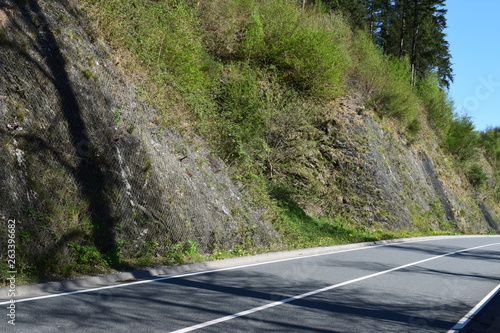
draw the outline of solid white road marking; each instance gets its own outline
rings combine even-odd
[[[377,248],[378,247],[389,246],[397,244],[406,244],[419,242],[432,241],[432,240],[417,240],[408,242],[371,245],[364,247],[349,249],[333,252],[328,252],[309,255],[262,262],[231,267],[188,273],[187,273],[163,277],[137,281],[131,282],[92,288],[54,294],[32,297],[28,298],[16,299],[16,303],[30,301],[38,300],[57,297],[77,294],[97,291],[125,287],[133,285],[141,284],[172,279],[199,275],[238,269],[262,265],[288,261],[335,254],[367,249]],[[2,301],[0,305],[10,304],[12,301]]]
[[[472,309],[450,330],[446,333],[459,333],[460,330],[464,328],[475,315],[480,312],[483,308],[500,290],[500,284],[487,295]]]
[[[133,285],[141,284],[171,279],[180,278],[224,271],[233,270],[250,267],[288,261],[335,254],[349,252],[353,251],[370,249],[379,247],[390,246],[398,244],[408,244],[438,240],[447,239],[447,237],[435,239],[429,239],[405,241],[390,243],[377,244],[380,242],[373,242],[377,245],[367,245],[366,247],[362,247],[349,249],[315,254],[282,259],[256,263],[224,268],[182,274],[144,280],[105,286],[60,293],[34,297],[18,299],[15,299],[16,303],[57,297],[104,290],[125,287]],[[10,304],[11,300],[0,302],[0,305]],[[485,237],[483,236],[469,236],[472,237]]]
[[[387,241],[377,241],[362,247],[349,249],[338,251],[333,251],[315,254],[275,260],[224,268],[182,274],[158,278],[137,281],[105,286],[60,293],[34,297],[18,299],[15,300],[17,303],[44,299],[71,295],[96,291],[125,287],[133,285],[153,282],[177,278],[180,278],[218,272],[232,270],[249,267],[269,264],[281,262],[308,258],[327,255],[349,252],[353,251],[370,249],[379,247],[390,246],[398,244],[410,244],[414,243],[448,239],[447,236],[437,238],[420,240],[418,239],[408,241],[403,239],[401,240],[392,240],[396,242],[384,243]],[[465,238],[490,237],[492,236],[461,236]],[[11,300],[0,302],[0,305],[10,304]]]
[[[172,333],[184,333],[193,331],[202,328],[220,323],[257,312],[281,305],[310,296],[335,289],[340,287],[358,282],[396,271],[448,256],[495,245],[500,245],[500,243],[495,243],[491,244],[483,245],[461,250],[455,251],[418,261],[383,271],[340,283],[315,290],[279,301],[274,302],[240,312],[216,319],[181,329],[170,332]]]

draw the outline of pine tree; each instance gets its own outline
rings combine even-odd
[[[400,58],[408,58],[410,65],[413,84],[431,72],[437,72],[442,87],[448,87],[453,80],[449,47],[444,30],[446,26],[446,17],[445,0],[323,0],[331,10],[341,11],[349,18],[355,27],[359,28],[368,29],[376,44],[382,48],[385,54]]]

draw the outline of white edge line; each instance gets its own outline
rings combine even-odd
[[[366,246],[338,251],[330,251],[328,252],[282,259],[268,261],[256,263],[203,271],[187,273],[163,277],[118,284],[66,292],[33,297],[19,299],[15,299],[15,303],[52,298],[57,297],[97,291],[125,287],[133,285],[153,282],[199,275],[238,269],[287,261],[296,260],[321,256],[375,248],[380,247],[431,241],[438,240],[449,239],[445,236],[438,236],[437,239],[418,239],[407,241],[402,238],[400,243],[398,240],[388,240],[378,241],[370,243]],[[6,305],[11,303],[11,300],[10,300],[0,302],[0,305]]]
[[[487,303],[493,299],[500,290],[500,284],[495,288],[487,295],[472,309],[451,329],[446,333],[457,333],[461,330],[470,322],[472,318],[476,315],[485,307]]]
[[[15,300],[16,303],[30,301],[77,294],[97,291],[125,287],[133,285],[153,282],[171,279],[180,278],[199,275],[238,269],[268,264],[314,257],[334,254],[379,247],[392,245],[400,243],[384,243],[386,244],[370,245],[363,247],[332,252],[328,252],[296,257],[274,260],[263,262],[216,269],[181,274],[164,277],[143,280],[100,287],[85,289],[74,291],[26,298],[18,299]],[[10,304],[11,300],[0,302],[0,305]],[[419,242],[418,240],[406,243],[410,243]],[[421,240],[420,242],[427,241],[428,240]]]
[[[390,269],[357,278],[352,280],[346,281],[302,294],[288,298],[283,300],[270,303],[230,315],[177,330],[170,332],[173,333],[185,333],[227,321],[233,319],[244,316],[293,301],[334,289],[347,285],[365,280],[392,272],[424,263],[430,261],[460,253],[482,248],[496,245],[500,245],[500,243],[493,243],[460,250],[451,252],[425,259]]]
[[[110,289],[125,287],[133,285],[153,282],[165,280],[212,273],[217,272],[240,269],[255,266],[281,262],[308,258],[354,251],[399,244],[407,244],[437,240],[447,239],[444,235],[443,238],[439,237],[436,239],[419,239],[407,241],[403,238],[401,242],[396,242],[399,240],[384,240],[366,244],[366,246],[337,251],[333,251],[289,258],[280,259],[256,263],[236,266],[202,271],[175,275],[170,276],[131,282],[105,286],[60,293],[20,299],[15,299],[16,303],[50,298],[64,296]],[[0,305],[11,304],[10,300],[1,302]]]

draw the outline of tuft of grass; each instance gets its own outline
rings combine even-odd
[[[89,80],[94,78],[94,73],[93,75],[92,71],[88,70],[82,70],[82,74],[86,77],[85,78]]]
[[[204,257],[200,254],[197,242],[190,240],[178,243],[173,245],[166,254],[165,256],[169,264],[179,265],[184,263],[201,261]]]
[[[123,111],[121,108],[116,108],[113,112],[113,117],[115,124],[118,124],[121,120],[121,118]]]

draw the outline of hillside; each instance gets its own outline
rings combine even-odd
[[[463,233],[497,233],[500,216],[498,163],[495,132],[483,134],[462,128],[470,123],[454,115],[446,97],[431,74],[418,88],[412,87],[405,62],[383,56],[364,33],[353,30],[339,14],[330,14],[312,5],[302,8],[290,1],[224,0],[205,2],[174,0],[152,2],[143,0],[1,1],[0,6],[0,215],[4,221],[16,220],[16,265],[22,282],[46,281],[112,270],[164,265],[267,251],[417,235]],[[2,228],[0,247],[7,249],[7,227]],[[462,144],[474,136],[474,146]]]

